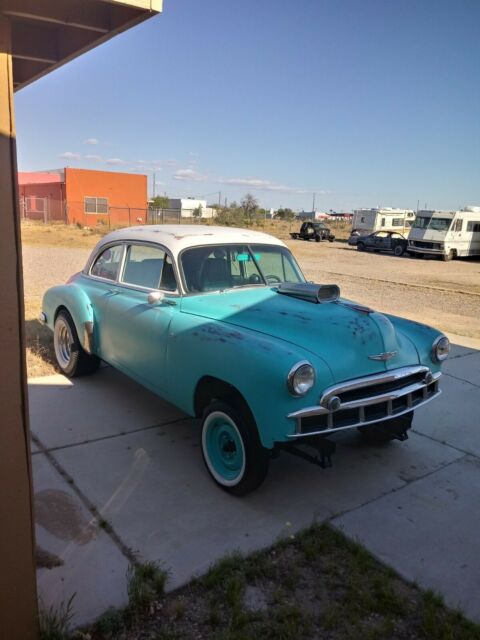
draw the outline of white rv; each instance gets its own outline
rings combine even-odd
[[[390,208],[385,208],[358,209],[354,211],[351,234],[348,243],[352,245],[356,244],[359,237],[371,234],[376,231],[395,231],[402,234],[407,235],[415,218],[415,214],[413,210]]]
[[[408,250],[411,255],[422,257],[427,254],[436,255],[446,261],[454,258],[480,255],[480,207],[467,207],[458,211],[423,210],[419,211],[408,237]]]

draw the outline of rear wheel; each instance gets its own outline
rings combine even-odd
[[[365,246],[363,242],[357,242],[357,250],[360,251],[365,251]]]
[[[58,314],[55,320],[54,329],[54,349],[57,363],[62,372],[69,377],[75,377],[92,373],[98,369],[100,362],[99,357],[86,353],[83,349],[80,344],[74,322],[70,314],[66,310],[62,310]]]
[[[394,255],[398,257],[402,256],[405,251],[404,245],[398,244],[394,247],[393,253],[394,251]]]
[[[214,481],[224,490],[236,496],[244,495],[256,489],[264,480],[267,474],[269,465],[269,451],[263,447],[260,441],[257,428],[252,419],[232,406],[222,402],[212,402],[206,409],[203,416],[202,433],[202,452],[204,461],[209,472]]]

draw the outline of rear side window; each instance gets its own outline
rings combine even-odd
[[[171,260],[164,250],[159,248],[146,245],[132,245],[128,248],[122,280],[125,284],[129,284],[149,289],[161,289],[169,291],[176,291],[176,283]]]
[[[98,256],[93,265],[90,272],[94,276],[99,277],[114,281],[117,280],[119,268],[123,253],[123,245],[116,245],[106,249]]]

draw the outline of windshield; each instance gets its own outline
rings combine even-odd
[[[444,218],[425,216],[420,216],[415,219],[415,221],[412,228],[429,229],[439,231],[447,231],[450,227],[453,218]]]
[[[285,282],[299,283],[306,281],[290,251],[284,247],[278,246],[256,244],[254,245],[226,245],[204,246],[188,249],[183,252],[180,259],[183,272],[185,285],[188,292],[205,292],[245,287],[270,285]]]

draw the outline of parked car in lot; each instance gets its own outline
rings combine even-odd
[[[307,221],[302,223],[299,232],[290,232],[291,239],[312,240],[319,242],[325,239],[332,243],[335,238],[330,229],[320,222]]]
[[[201,448],[206,467],[217,485],[237,496],[257,488],[265,478],[271,458],[284,450],[322,465],[327,464],[336,444],[327,438],[345,430],[357,429],[370,439],[406,439],[414,410],[438,396],[441,364],[449,352],[449,340],[437,330],[401,318],[385,315],[339,297],[338,286],[308,283],[290,251],[280,240],[258,231],[195,225],[130,227],[109,233],[97,244],[83,270],[64,284],[46,290],[40,319],[53,330],[55,353],[59,368],[70,378],[96,371],[102,359],[202,422]],[[306,444],[315,455],[306,453]]]
[[[401,256],[408,250],[408,240],[402,235],[400,233],[388,231],[378,231],[369,235],[356,238],[355,244],[358,251],[372,250],[375,251],[385,251],[392,252],[397,256]],[[349,239],[348,243],[353,244]]]

